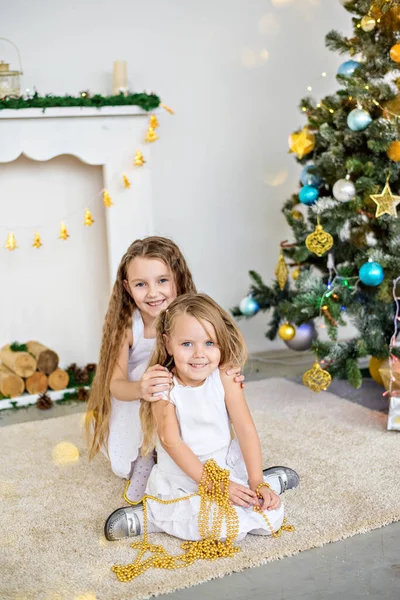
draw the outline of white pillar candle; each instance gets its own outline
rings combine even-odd
[[[126,61],[114,61],[113,66],[114,64],[113,73],[113,91],[114,95],[118,95],[122,90],[125,94],[127,91],[127,65]]]

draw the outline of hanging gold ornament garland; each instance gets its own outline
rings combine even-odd
[[[34,248],[38,249],[44,244],[42,244],[40,235],[37,231],[34,236],[34,239],[32,245]]]
[[[67,228],[63,221],[62,223],[61,221],[60,227],[60,231],[59,238],[63,240],[67,240],[70,236],[67,230]]]
[[[18,248],[16,240],[14,235],[13,232],[10,232],[7,239],[6,243],[4,247],[9,250],[12,251]]]
[[[159,140],[158,136],[153,127],[149,126],[148,129],[146,136],[145,141],[146,142],[150,143],[156,141],[158,138]]]
[[[91,226],[94,222],[94,220],[89,209],[87,209],[85,210],[84,221],[84,225],[87,226]]]
[[[142,167],[145,163],[146,162],[140,150],[137,150],[136,154],[135,155],[133,164],[138,167]]]
[[[108,208],[112,206],[113,204],[111,197],[107,190],[104,190],[103,196],[103,200],[104,206]]]
[[[125,188],[129,188],[131,187],[131,183],[127,176],[123,172],[122,177],[124,185]]]
[[[303,376],[303,382],[305,386],[306,386],[316,393],[327,390],[332,380],[332,377],[329,372],[323,369],[320,365],[318,361],[316,361],[310,370],[306,371],[306,372]]]
[[[283,257],[283,253],[281,252],[275,271],[275,275],[279,286],[282,291],[284,290],[288,278],[289,270]]]

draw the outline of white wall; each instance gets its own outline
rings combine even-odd
[[[157,233],[172,237],[182,248],[194,273],[198,287],[210,294],[226,308],[238,302],[248,290],[248,269],[256,269],[269,281],[272,277],[279,253],[279,241],[291,237],[280,211],[283,201],[296,190],[299,168],[288,151],[288,134],[305,123],[296,106],[310,84],[319,97],[338,88],[333,74],[344,59],[324,48],[324,36],[332,27],[350,33],[350,19],[338,0],[203,0],[199,2],[180,0],[113,0],[83,0],[64,3],[47,0],[14,0],[3,13],[1,33],[19,45],[24,69],[23,88],[36,86],[40,93],[75,94],[82,90],[111,93],[113,60],[127,59],[131,89],[155,91],[176,111],[175,116],[162,115],[160,141],[153,145],[152,170]],[[251,351],[273,348],[273,344],[264,338],[266,314],[241,323]],[[16,64],[11,50],[0,41],[0,56]],[[277,186],[269,185],[279,173],[284,182]],[[320,77],[323,70],[329,74],[327,78]],[[6,201],[2,190],[0,204]]]

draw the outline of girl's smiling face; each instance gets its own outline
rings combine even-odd
[[[143,316],[147,315],[153,319],[157,317],[176,297],[176,287],[173,275],[169,267],[163,262],[157,259],[141,257],[136,257],[130,261],[127,270],[127,278],[124,282],[125,289],[129,292]]]
[[[219,367],[221,355],[217,342],[215,329],[211,323],[203,319],[199,320],[191,315],[187,314],[180,314],[174,320],[172,331],[168,336],[164,334],[164,340],[168,354],[173,356],[175,364],[176,374],[179,380],[185,385],[195,387],[201,385],[204,381],[215,369]]]

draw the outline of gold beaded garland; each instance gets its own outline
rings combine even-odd
[[[239,532],[239,519],[236,511],[229,499],[229,484],[230,470],[220,468],[214,459],[209,459],[205,464],[201,480],[198,487],[198,492],[179,498],[168,500],[162,500],[154,496],[146,495],[142,498],[144,515],[143,541],[131,543],[131,547],[139,551],[134,563],[126,565],[116,565],[111,568],[121,582],[130,581],[151,568],[177,569],[186,567],[201,559],[213,560],[224,557],[231,557],[241,549],[234,544]],[[147,501],[151,500],[164,504],[172,504],[187,500],[199,494],[201,498],[198,520],[199,531],[202,538],[200,541],[185,541],[179,546],[186,552],[177,556],[172,556],[160,545],[150,544],[148,540],[147,521]],[[285,518],[279,531],[275,532],[268,518],[259,505],[252,510],[261,514],[268,526],[273,537],[280,537],[282,530],[294,531],[294,527],[287,525]],[[220,541],[222,527],[225,520],[226,528],[226,541]],[[263,486],[271,487],[265,483],[261,483],[256,490],[257,496],[261,497],[259,489]],[[152,554],[147,558],[143,557],[148,552]],[[130,504],[139,504],[139,502],[134,503],[129,501]]]

